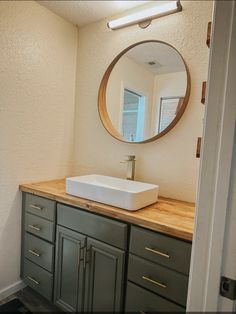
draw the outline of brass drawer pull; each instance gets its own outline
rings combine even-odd
[[[28,248],[28,252],[37,257],[40,257],[41,254],[38,253],[33,250],[29,249]]]
[[[167,289],[167,285],[162,283],[160,283],[148,277],[144,276],[142,276],[142,279],[149,282],[154,284],[160,287],[165,289],[166,287]]]
[[[30,207],[37,210],[43,210],[43,207],[39,206],[40,205],[30,204]]]
[[[40,231],[42,229],[37,226],[29,224],[28,227],[37,231]]]
[[[152,249],[148,247],[145,247],[145,251],[146,250],[150,252],[154,253],[163,257],[170,258],[170,255],[166,253],[161,252],[155,249]]]
[[[40,282],[29,276],[27,276],[28,279],[34,283],[38,285],[40,285]]]

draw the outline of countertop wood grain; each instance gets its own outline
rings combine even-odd
[[[108,205],[66,194],[65,187],[65,179],[57,180],[20,185],[20,190],[26,192],[50,199],[66,204],[85,209],[85,210],[96,213],[143,227],[179,238],[192,241],[194,222],[195,204],[166,198],[160,197],[157,203],[146,207],[137,211],[129,211]]]

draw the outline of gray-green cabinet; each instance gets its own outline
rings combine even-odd
[[[142,313],[153,312],[185,312],[187,297],[189,264],[190,266],[191,243],[184,241],[142,228],[132,225],[131,230],[127,279],[128,279],[127,285],[126,302],[125,310],[128,312],[138,312]]]
[[[125,266],[125,252],[127,245],[127,239],[128,227],[126,223],[117,221],[62,204],[57,204],[57,217],[56,250],[55,290],[54,301],[60,308],[67,311],[80,312],[123,312],[123,293]]]
[[[53,297],[54,269],[55,236],[56,210],[56,202],[45,198],[25,193],[23,195],[22,230],[22,244],[21,267],[21,276],[26,284],[50,301],[52,301]]]
[[[28,193],[23,193],[23,213],[21,275],[27,285],[49,300],[54,302],[59,308],[67,312],[101,313],[128,312],[184,312],[186,304],[191,248],[191,243],[149,230],[87,211]]]
[[[88,238],[87,243],[87,251],[86,272],[85,295],[85,311],[90,313],[95,312],[122,312],[123,292],[123,286],[125,253],[121,250],[96,240]]]
[[[56,258],[55,281],[55,294],[54,298],[55,304],[61,308],[66,311],[80,312],[83,308],[83,286],[84,278],[83,259],[86,237],[81,234],[60,226],[58,226],[56,236]]]
[[[123,293],[124,255],[126,254],[121,250],[96,240],[87,237],[79,233],[58,225],[57,230],[56,254],[55,285],[55,293],[54,300],[55,304],[65,311],[80,312],[84,310],[86,312],[122,312]]]
[[[186,312],[184,308],[172,302],[165,299],[160,296],[133,283],[128,281],[127,285],[126,302],[126,308],[125,308],[127,313],[142,313],[173,312],[177,313]]]

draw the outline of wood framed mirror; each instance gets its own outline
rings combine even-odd
[[[106,130],[116,139],[128,143],[147,143],[156,140],[171,131],[183,115],[189,100],[191,83],[189,70],[185,61],[177,49],[167,43],[156,40],[147,40],[133,44],[125,49],[111,62],[104,75],[99,88],[98,99],[98,109],[101,120]]]

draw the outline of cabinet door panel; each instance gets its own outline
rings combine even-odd
[[[65,311],[82,311],[83,285],[83,267],[82,258],[83,250],[85,246],[85,241],[86,237],[80,234],[59,226],[57,227],[56,262],[56,270],[55,274],[56,279],[55,284],[55,303]]]
[[[89,238],[87,241],[87,248],[89,253],[86,270],[86,284],[85,289],[86,299],[85,311],[90,313],[95,312],[121,312],[122,310],[123,292],[124,262],[125,253],[121,250],[95,240]]]
[[[25,215],[25,230],[28,232],[46,240],[50,242],[54,242],[55,234],[55,224],[50,221],[49,221],[38,216],[27,213]]]
[[[191,243],[177,239],[173,238],[169,236],[148,230],[138,227],[132,226],[131,230],[130,247],[130,252],[137,256],[138,256],[172,269],[182,273],[188,275],[190,266],[191,250]]]
[[[47,242],[25,232],[24,239],[24,256],[36,264],[49,271],[49,272],[53,272],[54,264],[54,245]]]
[[[176,304],[169,301],[153,293],[130,282],[129,281],[127,285],[126,304],[126,308],[125,312],[128,313],[145,313],[170,312],[181,313],[181,312],[185,313],[185,308],[181,307]]]
[[[188,276],[182,274],[162,266],[158,264],[153,263],[146,260],[130,254],[129,256],[128,279],[134,283],[143,287],[151,291],[175,302],[183,306],[186,306],[188,286]]]
[[[121,249],[126,249],[127,245],[127,236],[128,232],[127,224],[117,221],[95,214],[82,210],[78,208],[75,208],[61,204],[57,204],[57,223],[60,225],[81,233],[85,234],[90,237],[106,243],[113,246],[117,247]]]
[[[46,198],[26,193],[25,196],[25,202],[23,206],[24,206],[25,211],[30,213],[36,215],[54,222],[55,221],[56,203],[55,201],[47,199]]]
[[[28,285],[33,289],[50,301],[52,300],[53,279],[53,275],[47,271],[37,265],[26,259],[24,259],[24,270],[23,274],[24,282]]]

